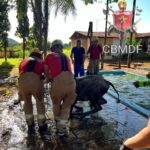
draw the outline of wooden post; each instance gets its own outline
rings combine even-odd
[[[119,59],[118,68],[121,69],[121,59],[122,51],[121,51],[123,47],[123,42],[124,36],[124,32],[121,31],[120,34],[120,41],[119,54]]]
[[[132,15],[133,13],[132,22],[132,27],[131,28],[132,30],[130,34],[130,45],[132,45],[133,31],[133,27],[135,14],[136,0],[133,0],[133,6]],[[128,50],[128,58],[127,63],[129,69],[131,66],[131,55]]]
[[[106,7],[106,16],[105,29],[105,34],[104,43],[104,47],[107,43],[107,32],[108,18],[108,11],[109,9],[108,8],[109,0],[107,0]],[[104,54],[102,51],[101,58],[101,68],[103,71],[104,67]]]
[[[88,36],[90,41],[90,45],[92,40],[93,34],[93,22],[89,22],[89,23]]]

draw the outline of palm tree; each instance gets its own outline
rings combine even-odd
[[[76,11],[75,0],[54,0],[52,4],[51,2],[52,6],[56,7],[55,8],[55,16],[57,16],[57,13],[60,11],[64,16],[65,14],[65,18],[68,14],[68,12],[71,12],[74,16],[76,13]]]
[[[45,54],[46,54],[47,46],[48,26],[49,27],[48,23],[49,21],[49,9],[52,7],[56,8],[55,9],[55,16],[57,16],[58,12],[61,12],[65,17],[65,19],[70,12],[71,12],[72,15],[76,15],[76,11],[75,0],[30,0],[32,9],[33,11],[34,17],[34,21],[35,35],[37,42],[37,47],[45,50]],[[96,0],[80,0],[82,1],[86,4],[84,5],[91,4],[95,1],[98,1]]]

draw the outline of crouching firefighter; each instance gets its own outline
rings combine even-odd
[[[42,55],[38,49],[35,49],[29,56],[29,58],[25,59],[20,63],[19,68],[19,79],[18,83],[19,89],[19,93],[23,99],[24,101],[24,108],[25,116],[28,127],[28,133],[30,134],[34,134],[35,132],[35,125],[33,111],[32,97],[33,95],[36,101],[37,113],[37,119],[39,127],[39,130],[38,130],[42,138],[43,135],[44,137],[45,131],[46,133],[48,127],[47,127],[45,114],[44,95],[44,87],[42,79],[41,81],[41,76],[44,71],[44,63],[41,58],[42,58]]]
[[[63,48],[62,44],[58,43],[57,43],[53,45],[51,49],[52,52],[46,57],[44,62],[45,64],[44,66],[46,79],[45,82],[51,80],[51,86],[50,93],[52,100],[53,104],[53,108],[54,118],[56,122],[56,134],[59,136],[64,136],[68,135],[69,131],[69,121],[71,105],[74,103],[76,97],[75,88],[76,90],[76,85],[73,74],[71,71],[71,64],[70,60],[67,56],[62,53],[62,48]]]

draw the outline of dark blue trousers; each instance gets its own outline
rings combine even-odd
[[[74,76],[77,77],[80,75],[80,76],[84,76],[84,69],[82,64],[74,64]]]

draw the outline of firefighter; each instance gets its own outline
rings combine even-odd
[[[42,55],[38,49],[35,49],[29,56],[29,58],[25,59],[20,63],[19,68],[19,79],[18,83],[19,89],[19,93],[24,101],[24,108],[25,116],[28,127],[28,134],[34,134],[35,132],[35,125],[33,111],[32,97],[33,95],[36,101],[37,113],[37,119],[39,127],[38,131],[42,137],[46,131],[48,127],[45,121],[46,121],[45,113],[44,98],[44,87],[42,79],[41,81],[41,76],[43,72],[44,74],[44,63],[42,59]]]
[[[62,53],[62,49],[63,47],[61,43],[56,43],[52,46],[51,50],[54,51],[47,55],[44,62],[45,64],[44,66],[46,79],[45,82],[49,82],[47,81],[51,80],[51,86],[50,93],[52,100],[53,104],[53,108],[54,118],[56,122],[56,130],[57,128],[56,134],[60,136],[63,136],[68,134],[69,129],[68,127],[70,112],[71,105],[74,103],[76,96],[75,90],[76,86],[76,85],[73,74],[71,70],[71,64],[70,60],[67,56]]]

